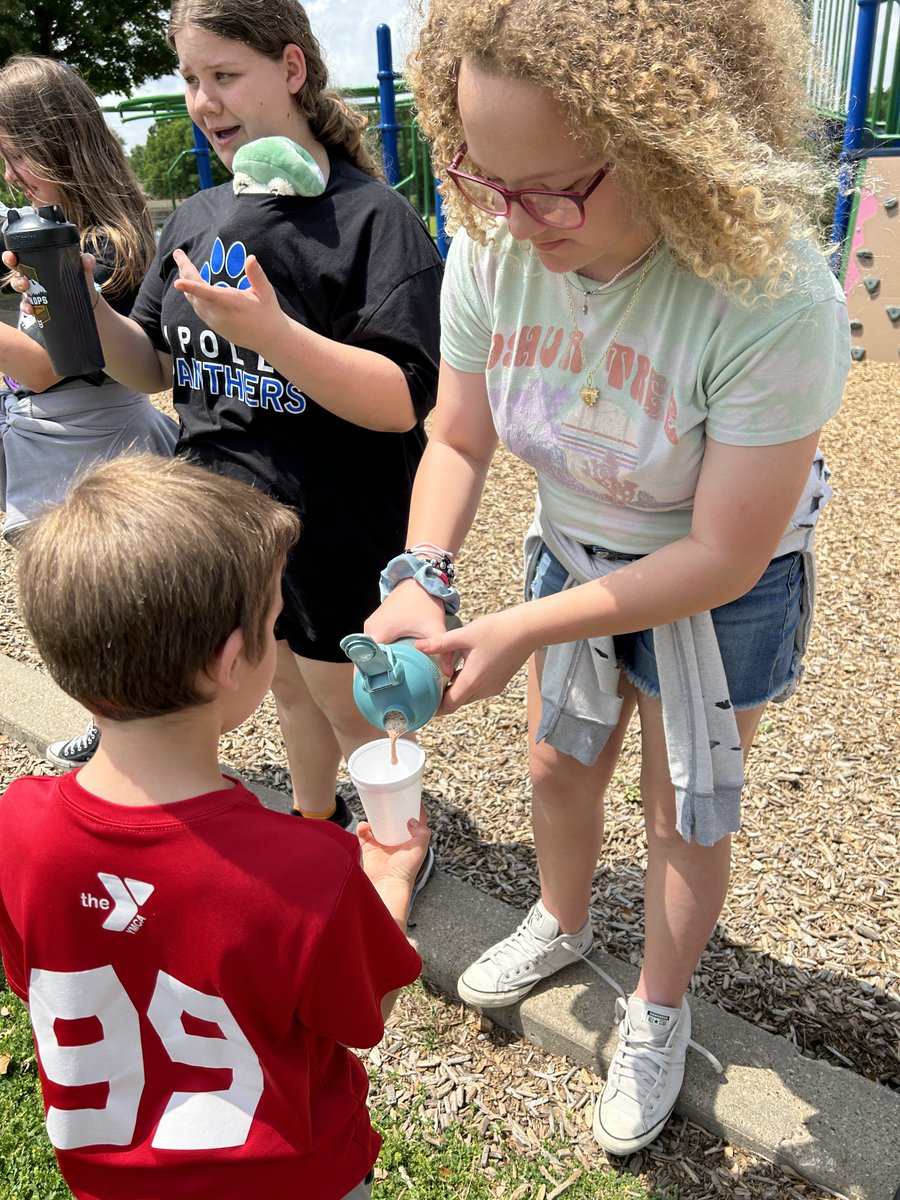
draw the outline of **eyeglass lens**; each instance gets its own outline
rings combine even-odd
[[[518,201],[529,215],[545,224],[562,228],[579,226],[581,220],[581,211],[577,202],[567,197],[542,194],[538,192],[530,192],[519,196]],[[488,184],[475,182],[470,179],[456,179],[457,184],[467,199],[483,210],[496,215],[507,215],[507,201],[504,195]]]

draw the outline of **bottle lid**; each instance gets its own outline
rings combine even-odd
[[[66,246],[78,243],[80,239],[76,226],[68,221],[60,205],[45,205],[36,210],[29,206],[8,210],[3,230],[6,248],[15,251],[47,246]]]

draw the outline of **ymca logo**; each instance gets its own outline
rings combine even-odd
[[[246,247],[239,241],[235,242],[226,250],[221,239],[216,237],[209,259],[201,267],[199,273],[204,281],[218,287],[234,287],[240,290],[247,290],[251,286],[244,272],[247,255]]]
[[[139,909],[155,890],[154,885],[126,877],[124,881],[115,875],[98,871],[98,878],[108,892],[110,899],[103,897],[96,897],[89,893],[81,893],[80,899],[83,907],[94,908],[105,911],[109,910],[112,902],[112,909],[103,924],[103,928],[113,931],[124,931],[134,934],[145,922],[145,918],[139,915]]]

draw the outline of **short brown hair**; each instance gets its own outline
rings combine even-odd
[[[53,678],[69,694],[96,715],[119,720],[156,716],[204,703],[209,696],[201,681],[221,645],[235,628],[243,630],[247,658],[257,663],[265,651],[265,626],[273,596],[273,579],[299,532],[299,520],[290,510],[253,488],[184,461],[139,454],[121,457],[96,469],[74,485],[65,500],[33,521],[17,543],[20,611]]]

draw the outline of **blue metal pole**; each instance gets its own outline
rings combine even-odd
[[[192,122],[193,143],[197,166],[198,177],[201,189],[208,189],[213,187],[211,168],[209,143],[199,128]]]
[[[434,184],[435,211],[436,217],[436,239],[437,247],[442,258],[446,260],[450,244],[450,240],[446,232],[446,227],[442,201],[438,188],[436,178]]]
[[[396,119],[394,84],[395,76],[392,64],[391,32],[388,25],[381,24],[377,27],[376,34],[378,61],[378,78],[380,109],[380,122],[377,127],[382,136],[383,162],[386,181],[392,188],[399,182],[398,127]]]
[[[861,147],[867,112],[877,20],[877,7],[884,0],[857,0],[858,8],[856,39],[850,84],[850,93],[845,131],[840,159],[839,183],[832,234],[833,241],[838,247],[832,259],[832,268],[837,271],[840,267],[843,243],[847,235],[853,199],[852,190],[854,186],[857,152]]]

